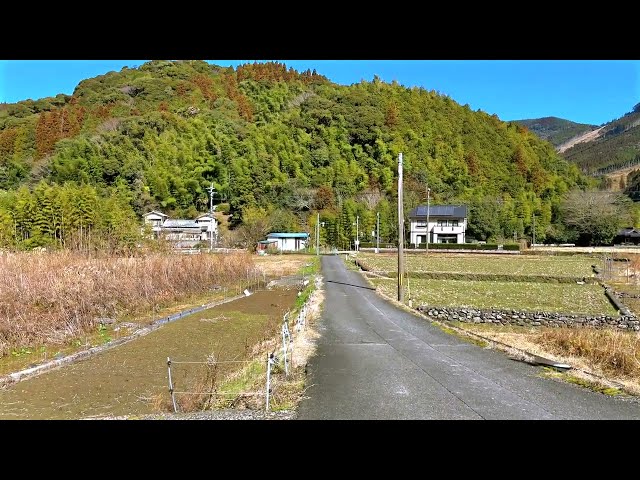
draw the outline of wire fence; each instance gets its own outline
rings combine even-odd
[[[198,395],[216,397],[265,397],[265,410],[269,411],[271,398],[273,394],[272,388],[274,371],[275,367],[279,367],[281,359],[285,378],[289,376],[293,358],[294,338],[291,327],[298,333],[306,328],[309,309],[309,299],[307,299],[299,309],[287,311],[283,316],[282,323],[280,330],[282,346],[277,349],[281,357],[274,352],[267,354],[265,383],[263,392],[248,391],[244,392],[195,391],[187,389],[183,390],[175,389],[172,366],[179,365],[205,365],[212,367],[221,364],[243,364],[248,365],[256,362],[253,360],[224,360],[210,359],[206,361],[191,361],[173,360],[167,356],[168,382],[169,392],[174,413],[179,413],[178,403],[176,399],[176,395]],[[307,286],[309,282],[307,281],[303,284],[303,288]]]

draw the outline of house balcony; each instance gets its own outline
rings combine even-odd
[[[460,234],[464,233],[464,227],[462,226],[434,226],[432,229],[432,233],[437,234]]]

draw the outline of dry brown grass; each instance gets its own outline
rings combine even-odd
[[[571,365],[573,369],[571,375],[584,378],[606,386],[612,386],[611,382],[623,386],[627,392],[640,396],[640,377],[638,367],[640,351],[640,334],[636,332],[626,332],[609,329],[530,327],[508,326],[499,326],[484,324],[471,324],[466,323],[455,325],[463,330],[470,331],[514,348],[515,357],[519,357],[517,351],[533,354]],[[503,349],[499,344],[494,346]]]
[[[553,353],[571,356],[582,357],[605,374],[626,377],[640,378],[640,334],[601,329],[561,329],[546,329],[533,337],[533,341]]]
[[[152,254],[140,257],[112,257],[92,258],[74,252],[54,252],[50,253],[13,253],[0,255],[0,356],[6,355],[12,348],[37,345],[44,343],[60,344],[73,337],[96,329],[98,318],[142,314],[193,295],[205,294],[217,286],[235,285],[242,280],[255,280],[261,276],[249,254],[239,253],[220,255],[198,255]]]
[[[295,274],[303,265],[308,263],[315,257],[310,255],[270,255],[266,256],[255,256],[254,261],[257,267],[261,269],[267,276],[283,276]]]

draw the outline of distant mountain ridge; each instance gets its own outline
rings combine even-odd
[[[598,135],[588,141],[576,144],[562,153],[563,157],[578,166],[582,172],[593,176],[604,175],[619,170],[628,168],[636,164],[640,164],[640,104],[637,104],[632,110],[621,117],[605,124],[601,128]]]
[[[625,180],[621,181],[619,177],[626,177],[637,165],[640,170],[640,102],[634,106],[632,110],[620,117],[598,127],[594,125],[581,124],[567,120],[554,117],[548,117],[533,119],[518,120],[513,122],[526,127],[529,131],[553,144],[558,152],[566,159],[577,166],[583,173],[593,176],[604,176],[611,177],[604,181],[607,188],[612,188],[611,181],[615,182],[615,189],[620,189]]]
[[[515,122],[526,127],[530,131],[539,137],[550,142],[556,147],[558,147],[574,138],[597,129],[596,125],[578,123],[568,120],[556,117],[542,117],[544,118],[516,120]]]

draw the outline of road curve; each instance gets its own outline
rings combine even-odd
[[[298,411],[298,419],[640,419],[640,403],[634,399],[611,397],[579,387],[539,376],[542,369],[509,359],[501,352],[480,348],[443,332],[423,319],[401,310],[382,299],[371,289],[357,272],[347,270],[340,256],[324,256],[322,262],[326,293],[323,314],[319,323],[320,336],[316,353],[309,363],[308,389]]]

